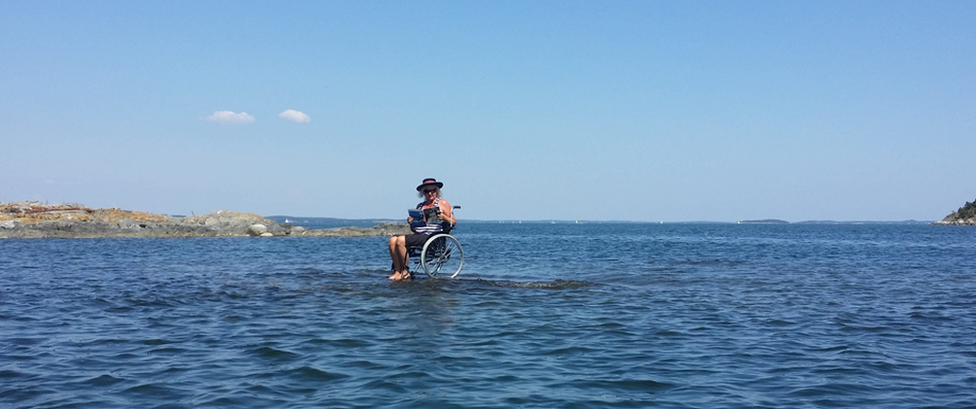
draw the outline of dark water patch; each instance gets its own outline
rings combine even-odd
[[[84,384],[95,387],[105,387],[115,385],[126,381],[120,378],[105,374],[99,376],[89,379],[83,382]]]
[[[348,361],[344,361],[340,366],[346,369],[346,373],[358,373],[362,371],[379,371],[387,369],[388,365],[387,364],[359,359],[354,355],[348,357]]]
[[[257,357],[271,359],[278,361],[289,361],[297,358],[299,355],[291,352],[266,346],[262,346],[249,351],[249,354]]]
[[[155,339],[146,339],[141,341],[142,345],[156,346],[161,345],[172,344],[177,341],[173,341],[164,339],[153,338]]]
[[[512,281],[498,280],[476,279],[455,279],[458,281],[494,287],[520,288],[535,289],[544,289],[559,290],[583,288],[602,285],[596,283],[573,280],[565,280],[559,279],[551,281]]]
[[[339,348],[343,349],[354,348],[364,348],[373,346],[373,343],[364,339],[359,339],[344,338],[340,339],[336,339],[328,340],[322,339],[311,341],[322,345],[325,347]]]
[[[556,388],[568,387],[588,391],[599,391],[600,394],[619,393],[629,397],[633,391],[639,394],[652,394],[668,390],[676,387],[676,385],[666,382],[662,382],[649,379],[631,379],[623,378],[621,379],[597,379],[577,380],[552,386]]]
[[[16,338],[9,338],[3,339],[11,345],[26,346],[36,345],[45,342],[48,338],[34,337],[20,337]]]
[[[568,356],[581,355],[586,355],[592,353],[596,351],[595,349],[583,346],[565,346],[563,347],[559,347],[543,352],[542,355]]]
[[[188,351],[185,348],[169,347],[166,348],[157,348],[147,351],[148,354],[177,355],[182,354]]]
[[[2,369],[0,372],[0,379],[10,379],[26,377],[28,375],[14,370],[8,369]]]
[[[203,400],[199,402],[195,402],[193,406],[202,407],[240,407],[251,406],[244,403],[249,403],[253,404],[255,400],[254,398],[245,396],[241,397],[235,396],[223,396],[208,400]],[[163,409],[163,407],[158,407],[155,409]]]
[[[384,393],[405,394],[411,392],[405,386],[401,376],[401,380],[396,381],[384,379],[378,379],[367,382],[357,388],[359,394],[380,393]]]
[[[162,385],[151,383],[144,383],[125,389],[123,392],[127,394],[139,395],[148,398],[156,400],[166,400],[169,398],[179,396],[176,389]]]
[[[283,375],[295,378],[295,379],[303,382],[308,381],[319,381],[323,382],[332,381],[350,377],[347,375],[323,370],[307,366],[306,366],[283,372]]]

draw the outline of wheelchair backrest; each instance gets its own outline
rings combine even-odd
[[[445,221],[441,223],[442,229],[442,233],[450,234],[453,229],[453,228],[450,223]],[[461,206],[455,205],[451,207],[456,210],[461,208]],[[455,214],[455,220],[457,219]],[[452,212],[453,214],[453,209]]]

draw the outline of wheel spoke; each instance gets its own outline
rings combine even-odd
[[[457,239],[447,234],[439,234],[430,239],[424,246],[422,253],[422,266],[426,274],[431,277],[455,277],[460,271],[463,265],[463,251]]]

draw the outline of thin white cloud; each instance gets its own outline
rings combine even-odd
[[[294,110],[289,109],[284,111],[278,115],[279,117],[292,122],[301,123],[307,123],[311,120],[309,116],[302,112]]]
[[[206,117],[207,120],[221,124],[247,124],[255,121],[254,117],[244,112],[239,113],[235,113],[231,111],[216,111],[210,116]]]

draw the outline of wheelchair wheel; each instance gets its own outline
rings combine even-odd
[[[437,234],[430,239],[425,243],[420,255],[421,265],[425,274],[432,278],[455,278],[461,270],[463,265],[463,250],[458,240],[449,234]]]

